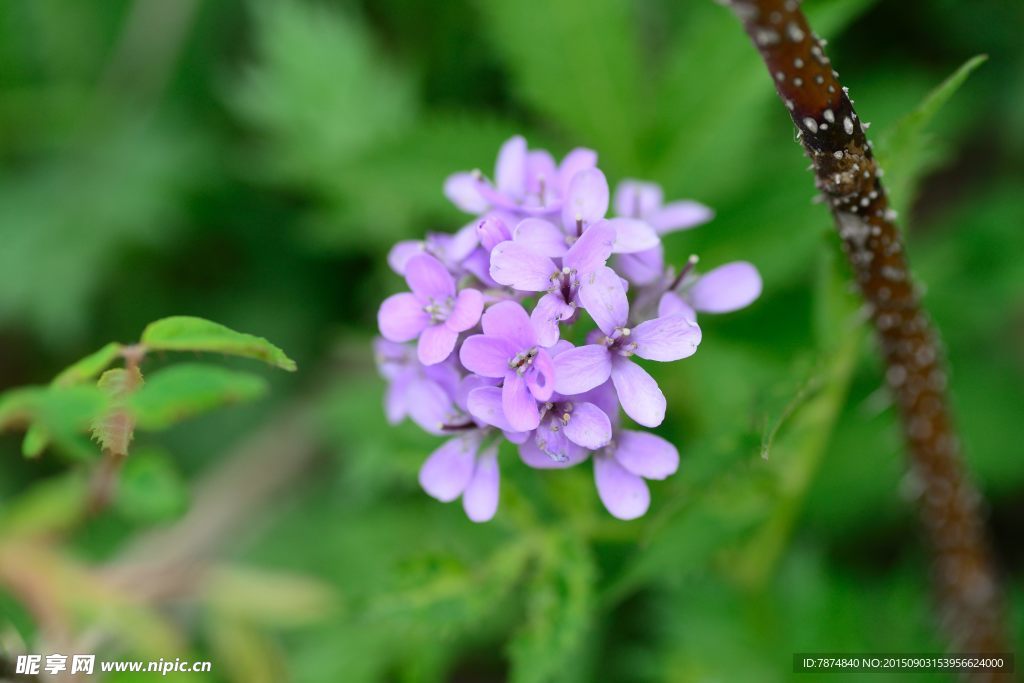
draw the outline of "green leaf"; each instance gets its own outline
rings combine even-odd
[[[234,94],[233,105],[246,120],[263,131],[261,137],[269,142],[265,157],[267,167],[287,181],[316,189],[353,161],[403,131],[413,119],[417,110],[411,79],[389,67],[385,56],[374,44],[366,25],[355,13],[325,6],[290,2],[265,2],[258,5],[256,43],[260,63],[249,71]]]
[[[496,46],[519,91],[528,104],[541,113],[550,117],[583,143],[599,149],[603,160],[613,167],[633,166],[637,150],[636,137],[642,126],[646,108],[641,106],[648,94],[640,90],[646,79],[637,77],[642,72],[635,33],[634,4],[625,0],[562,0],[558,2],[539,0],[520,0],[516,2],[477,2]]]
[[[538,574],[526,588],[525,602],[527,615],[525,624],[509,645],[510,679],[513,683],[536,683],[590,680],[582,656],[585,651],[596,601],[594,596],[595,568],[589,550],[579,537],[571,532],[567,534],[554,534],[548,538],[548,547]]]
[[[988,59],[987,55],[977,55],[966,62],[928,94],[916,108],[880,137],[878,148],[879,159],[887,174],[887,184],[896,204],[901,210],[908,206],[913,197],[914,190],[921,176],[937,164],[941,156],[941,151],[928,144],[927,129],[938,112],[950,99],[976,69]]]
[[[46,390],[41,387],[23,387],[7,391],[0,395],[0,429],[5,429],[20,424],[28,423],[31,419],[38,401],[39,395]]]
[[[116,509],[127,518],[142,522],[164,521],[175,518],[184,512],[188,503],[188,492],[186,484],[170,458],[162,452],[150,449],[133,453],[125,462],[120,477],[115,502]]]
[[[111,342],[95,352],[78,361],[64,370],[55,377],[53,384],[61,386],[67,386],[82,383],[96,377],[105,370],[117,359],[123,346],[115,342]]]
[[[237,332],[223,325],[197,317],[183,316],[173,316],[156,321],[147,326],[142,335],[141,341],[149,350],[211,352],[257,359],[288,371],[295,371],[296,365],[282,350],[265,339],[248,334]]]
[[[26,456],[33,457],[43,450],[51,439],[67,454],[79,458],[89,458],[96,453],[81,436],[95,418],[106,410],[107,398],[101,390],[92,386],[80,386],[64,387],[51,386],[19,388],[0,395],[0,428],[23,427],[29,429],[22,449]]]
[[[38,424],[32,424],[26,431],[22,444],[22,452],[25,457],[31,458],[38,457],[45,449],[50,441],[50,437],[44,428]]]
[[[338,595],[329,584],[303,575],[238,566],[219,567],[211,573],[207,590],[210,601],[215,609],[222,613],[243,619],[248,623],[277,628],[289,626],[300,626],[317,622],[334,613],[338,607]]]
[[[129,404],[140,428],[151,430],[164,429],[180,421],[221,406],[256,399],[267,392],[267,383],[263,378],[253,374],[202,364],[180,364],[150,374],[145,385],[131,397]]]
[[[71,471],[36,483],[5,504],[0,515],[0,536],[7,538],[15,536],[38,536],[66,529],[72,526],[80,520],[85,503],[88,487],[87,478],[78,471]]]

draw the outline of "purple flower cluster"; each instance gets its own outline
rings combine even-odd
[[[663,479],[678,469],[677,448],[661,437],[621,426],[620,411],[641,426],[655,428],[665,419],[666,400],[657,382],[634,358],[668,363],[694,355],[701,340],[697,312],[722,313],[742,308],[760,296],[761,278],[752,264],[737,261],[698,275],[694,256],[677,271],[665,263],[661,237],[711,220],[711,210],[693,201],[664,202],[661,189],[653,183],[623,180],[612,197],[594,151],[576,148],[559,163],[545,150],[531,150],[519,135],[501,147],[492,181],[478,171],[451,175],[443,186],[448,199],[476,218],[453,234],[434,233],[422,241],[399,242],[387,257],[392,270],[405,278],[409,291],[389,296],[379,308],[376,354],[381,374],[389,381],[385,410],[392,424],[408,417],[427,432],[449,437],[424,463],[418,479],[430,496],[448,502],[460,497],[469,519],[480,522],[493,518],[499,499],[498,443],[503,438],[517,445],[521,459],[532,468],[567,468],[592,459],[598,495],[611,514],[624,520],[642,516],[650,505],[646,479]]]

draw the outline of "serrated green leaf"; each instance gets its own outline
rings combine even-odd
[[[177,517],[187,508],[188,492],[186,484],[170,458],[162,452],[150,449],[133,453],[126,461],[121,472],[114,505],[120,513],[130,519],[142,522],[163,521]]]
[[[267,382],[259,375],[202,364],[182,364],[169,367],[149,375],[146,384],[130,398],[129,405],[140,429],[154,430],[164,429],[178,422],[221,406],[256,399],[267,392]]]
[[[288,371],[295,371],[297,365],[279,348],[263,338],[235,331],[223,325],[197,317],[185,316],[173,316],[156,321],[147,326],[142,335],[141,340],[148,350],[210,352],[257,359]]]
[[[265,2],[258,6],[256,39],[259,62],[245,76],[231,103],[247,121],[262,130],[269,146],[265,164],[285,180],[315,187],[336,175],[340,169],[381,143],[401,133],[413,119],[417,108],[411,81],[407,76],[388,67],[386,57],[378,50],[366,25],[355,12],[318,5],[288,2]]]
[[[111,342],[100,349],[73,364],[58,374],[52,383],[59,386],[66,386],[81,383],[96,377],[109,367],[119,356],[122,346],[115,342]]]
[[[903,211],[913,198],[914,190],[921,176],[936,164],[941,155],[940,151],[928,148],[927,128],[938,112],[960,88],[971,74],[988,59],[987,55],[977,55],[967,61],[928,94],[919,105],[879,138],[878,151],[879,160],[886,171],[888,187],[898,208]]]
[[[603,159],[614,168],[635,165],[637,135],[642,129],[645,95],[641,90],[645,80],[636,76],[642,72],[635,35],[634,5],[626,0],[564,0],[552,3],[541,0],[522,0],[515,2],[478,2],[485,24],[520,93],[530,106],[553,119],[583,143],[599,149]]]
[[[509,644],[510,680],[516,683],[530,683],[563,682],[590,679],[583,657],[596,601],[594,593],[595,569],[588,549],[580,538],[571,534],[556,534],[549,539],[549,548],[538,574],[526,588],[526,622]]]

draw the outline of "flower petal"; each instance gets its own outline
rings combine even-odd
[[[607,381],[595,388],[572,397],[574,403],[589,403],[594,405],[607,415],[611,424],[613,425],[617,424],[619,415],[620,405],[613,384],[609,381]]]
[[[504,431],[515,431],[505,416],[502,404],[502,389],[498,387],[487,386],[473,389],[469,393],[467,401],[468,410],[472,416],[485,423],[499,428]]]
[[[444,259],[447,263],[457,265],[467,258],[480,243],[476,228],[476,221],[465,225],[453,234],[445,233],[436,233],[432,236],[440,247]],[[428,236],[428,244],[430,239]]]
[[[610,375],[612,366],[611,355],[606,347],[594,344],[577,347],[559,354],[554,358],[555,374],[555,391],[565,396],[570,396],[590,390],[604,383]]]
[[[526,218],[515,227],[513,240],[517,243],[525,246],[537,253],[547,257],[555,258],[564,256],[567,250],[566,233],[549,221],[538,218]]]
[[[481,194],[479,190],[479,182],[475,173],[465,172],[449,175],[444,184],[444,194],[456,207],[467,213],[478,214],[487,210],[489,206],[488,202]]]
[[[562,217],[563,225],[567,228],[576,226],[577,222],[581,221],[585,224],[591,224],[604,218],[609,204],[609,190],[607,181],[604,174],[598,168],[590,168],[577,172],[570,182],[567,195],[562,210]]]
[[[491,215],[484,218],[476,224],[477,235],[480,243],[487,251],[493,250],[496,245],[502,242],[512,239],[512,234],[505,222],[499,217]]]
[[[539,401],[544,402],[550,399],[554,389],[555,370],[551,356],[543,349],[539,349],[524,377],[531,394]]]
[[[610,421],[606,413],[593,404],[586,402],[574,403],[568,423],[564,427],[565,435],[574,443],[591,450],[595,450],[608,444],[612,437],[612,430]]]
[[[608,511],[618,519],[629,520],[640,517],[647,511],[650,501],[650,493],[643,478],[629,472],[620,465],[617,460],[607,455],[602,455],[594,457],[594,470],[595,482],[600,499]]]
[[[447,359],[453,350],[459,334],[444,324],[429,325],[420,335],[417,350],[419,361],[425,365],[434,365]]]
[[[500,486],[500,474],[497,460],[498,448],[494,446],[483,451],[476,459],[476,465],[470,481],[463,494],[463,508],[470,520],[479,523],[488,521],[494,517],[498,507]]]
[[[479,437],[467,435],[450,439],[430,455],[419,471],[419,483],[428,494],[443,502],[450,502],[463,493],[473,474],[475,463],[475,456],[479,443]]]
[[[541,207],[548,207],[558,198],[558,171],[554,160],[550,153],[545,150],[533,150],[527,154],[527,172],[526,187],[528,195]]]
[[[660,244],[660,239],[653,227],[643,220],[628,218],[613,218],[608,220],[609,225],[616,231],[616,240],[613,249],[614,253],[632,253],[652,249]]]
[[[739,261],[723,265],[701,276],[690,291],[690,299],[695,309],[702,312],[721,313],[735,311],[748,305],[758,298],[762,290],[762,280],[756,268],[748,262]]]
[[[635,354],[646,359],[665,362],[678,360],[694,355],[701,340],[701,329],[683,313],[677,313],[672,315],[648,320],[632,328],[630,338],[636,345]]]
[[[453,277],[439,260],[429,254],[421,254],[412,257],[407,261],[405,275],[411,290],[421,301],[426,302],[432,299],[436,301],[442,301],[455,295],[455,283]]]
[[[524,463],[535,469],[563,469],[571,467],[585,461],[588,456],[589,452],[565,439],[553,444],[548,438],[546,434],[540,434],[540,430],[550,434],[550,430],[545,426],[539,428],[537,438],[530,438],[519,446],[519,454]],[[554,449],[549,451],[564,459],[557,459],[540,448],[537,442],[538,438],[544,443],[544,447],[551,449],[554,444]]]
[[[646,432],[627,430],[620,430],[615,437],[616,444],[614,456],[625,469],[634,474],[649,479],[664,479],[677,471],[679,463],[679,453],[674,445],[662,437]]]
[[[430,316],[425,312],[423,304],[411,293],[406,292],[393,295],[383,301],[378,312],[378,325],[382,336],[389,341],[398,342],[405,342],[417,338],[420,334],[430,323]]]
[[[495,185],[500,192],[515,198],[521,197],[525,194],[526,186],[527,142],[523,137],[517,135],[506,141],[500,149],[495,168]]]
[[[709,207],[694,201],[682,200],[670,203],[644,216],[647,221],[659,234],[663,234],[695,227],[710,221],[714,217],[714,213]]]
[[[579,172],[596,167],[598,158],[597,153],[591,149],[579,147],[572,150],[563,158],[558,170],[558,178],[560,186],[560,190],[563,194],[567,193],[573,179]]]
[[[663,317],[675,314],[682,314],[689,320],[696,322],[697,318],[696,313],[690,305],[683,300],[684,299],[674,292],[665,292],[659,300],[658,309],[658,316]]]
[[[482,316],[482,327],[486,335],[503,339],[509,342],[515,353],[529,348],[537,344],[536,333],[525,310],[519,303],[512,301],[503,301],[489,307]]]
[[[396,274],[404,276],[406,267],[408,260],[417,255],[424,253],[425,246],[423,241],[417,240],[404,240],[395,244],[389,252],[387,258],[388,263],[391,268]]]
[[[611,268],[603,267],[597,269],[582,279],[578,296],[583,307],[606,335],[611,335],[615,328],[625,326],[629,312],[628,300],[621,280]]]
[[[600,221],[584,231],[582,236],[578,238],[565,255],[564,265],[579,272],[580,278],[605,265],[611,254],[616,238],[615,230],[605,221]]]
[[[516,241],[507,241],[499,244],[491,251],[490,275],[497,282],[521,291],[539,292],[547,290],[551,285],[551,277],[559,270],[551,259]]]
[[[469,273],[473,275],[486,287],[496,287],[500,286],[490,277],[490,253],[483,248],[475,249],[462,263],[462,267]]]
[[[438,435],[443,433],[441,428],[448,418],[454,411],[454,405],[452,399],[440,385],[433,381],[425,379],[420,379],[409,384],[406,390],[409,415],[413,422],[429,433]]]
[[[462,290],[457,296],[451,313],[445,323],[449,328],[457,332],[465,331],[475,326],[480,319],[484,306],[483,295],[479,290],[468,288]]]
[[[614,269],[633,284],[643,286],[651,284],[658,280],[664,273],[664,256],[663,249],[661,245],[652,249],[629,254],[618,254],[614,262]]]
[[[502,409],[513,431],[527,431],[536,429],[540,421],[539,409],[523,378],[514,372],[507,375],[502,389]]]
[[[517,354],[517,349],[507,340],[496,336],[482,335],[472,335],[464,340],[461,346],[459,355],[462,365],[469,371],[486,377],[497,378],[502,378],[509,372],[509,361]]]
[[[614,208],[617,216],[631,218],[644,218],[658,210],[663,202],[663,192],[660,186],[655,183],[635,180],[623,180],[617,185],[614,197]]]
[[[575,311],[575,307],[565,303],[561,292],[553,292],[544,295],[538,301],[530,317],[533,326],[537,333],[538,342],[541,346],[548,347],[558,342],[560,334],[559,327],[559,322],[570,318]]]
[[[641,425],[653,428],[661,424],[665,418],[666,400],[655,380],[642,368],[634,362],[622,357],[616,357],[612,362],[611,377],[623,409],[629,417]]]
[[[410,381],[410,373],[406,373],[397,377],[388,383],[385,394],[385,412],[387,421],[393,425],[400,423],[408,413],[408,407],[407,392]]]

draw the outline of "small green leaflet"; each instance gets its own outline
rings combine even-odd
[[[236,331],[214,322],[200,318],[187,316],[173,316],[156,321],[147,326],[142,335],[141,342],[149,350],[206,352],[219,353],[257,359],[288,371],[296,371],[296,364],[282,350],[265,339]]]
[[[107,402],[102,391],[93,386],[72,386],[26,387],[10,391],[0,396],[0,429],[29,426],[22,449],[26,456],[33,457],[39,454],[52,439],[66,452],[76,457],[88,457],[91,453],[87,443],[78,434],[88,426],[95,415],[104,412]]]
[[[987,55],[978,55],[967,61],[926,96],[916,108],[891,127],[879,138],[878,155],[881,163],[887,173],[887,185],[897,209],[904,211],[913,198],[917,184],[923,175],[942,158],[942,148],[928,144],[927,129],[942,106],[946,104],[963,84],[971,73],[987,60]]]
[[[128,404],[140,429],[155,430],[163,429],[195,415],[226,405],[255,399],[265,394],[268,387],[267,383],[262,377],[249,373],[196,363],[188,363],[169,367],[150,374],[145,385],[132,396]]]
[[[122,345],[112,341],[97,351],[69,366],[55,377],[52,384],[60,386],[69,386],[82,383],[98,376],[112,364],[119,356],[122,349]]]

